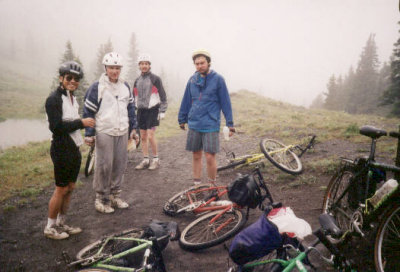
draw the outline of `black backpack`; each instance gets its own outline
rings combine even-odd
[[[262,199],[261,192],[260,188],[254,179],[253,175],[247,175],[241,176],[241,175],[228,185],[228,196],[231,201],[236,203],[239,205],[244,207],[255,208],[261,203]]]

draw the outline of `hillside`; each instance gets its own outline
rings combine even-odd
[[[152,219],[177,221],[182,229],[193,219],[190,215],[171,219],[162,214],[161,208],[165,201],[175,193],[191,185],[191,154],[183,150],[186,134],[177,127],[177,105],[171,105],[166,117],[159,128],[161,168],[155,171],[138,171],[133,169],[142,157],[140,150],[130,154],[123,189],[123,196],[130,203],[129,210],[118,210],[115,214],[103,215],[94,211],[94,193],[92,187],[92,176],[86,178],[81,174],[72,198],[69,218],[72,225],[78,225],[84,229],[83,233],[60,242],[51,241],[43,237],[48,202],[53,191],[52,167],[49,154],[49,142],[32,143],[24,147],[8,149],[0,153],[0,236],[4,240],[0,240],[0,266],[7,271],[74,271],[65,266],[63,256],[67,255],[73,258],[80,248],[106,234],[137,226],[144,226]],[[218,155],[219,164],[223,164],[225,151],[231,150],[240,155],[259,150],[258,144],[261,137],[272,137],[286,143],[310,133],[316,134],[318,140],[314,149],[306,153],[302,158],[305,170],[302,175],[294,176],[284,173],[268,163],[262,171],[275,200],[280,201],[293,208],[297,216],[306,220],[315,228],[319,225],[317,219],[321,209],[323,193],[338,163],[337,157],[344,156],[351,158],[369,153],[369,139],[358,135],[358,128],[365,123],[391,130],[396,128],[400,120],[369,116],[352,116],[342,113],[326,111],[313,111],[272,100],[244,90],[231,95],[238,132],[229,142],[221,141],[222,152]],[[171,242],[163,255],[168,271],[208,271],[211,265],[215,271],[226,271],[228,254],[221,245],[196,253],[182,251],[177,244]],[[377,160],[393,161],[395,140],[388,138],[379,139],[377,154]],[[219,175],[218,182],[222,184],[229,184],[235,177],[238,171],[227,171]],[[260,210],[252,210],[248,224],[254,222],[260,214]],[[314,263],[319,271],[328,271],[318,258]],[[369,265],[367,260],[362,259],[359,267],[364,269]],[[239,170],[246,173],[252,168]],[[41,248],[32,253],[31,248]],[[87,149],[82,148],[84,156]]]
[[[0,120],[11,118],[28,118],[26,119],[37,118],[42,119],[44,115],[44,102],[50,91],[50,86],[51,82],[46,82],[43,77],[39,72],[36,73],[32,71],[26,74],[22,74],[16,67],[9,67],[4,65],[0,65]]]

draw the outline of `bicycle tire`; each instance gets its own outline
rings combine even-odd
[[[390,271],[400,271],[400,205],[398,202],[394,201],[393,203],[394,207],[388,211],[382,218],[379,225],[376,237],[374,252],[375,267],[377,272]]]
[[[179,245],[184,249],[192,251],[208,248],[219,244],[225,241],[233,236],[240,231],[246,222],[246,218],[241,210],[235,209],[233,211],[229,211],[224,213],[215,223],[209,225],[209,220],[221,212],[221,210],[208,213],[200,217],[189,224],[182,232],[179,241]],[[219,236],[215,236],[213,230],[217,228],[222,220],[222,224],[226,219],[226,218],[233,215],[234,216],[234,220],[232,224],[228,224],[225,231]],[[198,240],[204,238],[207,240]],[[203,234],[206,234],[206,238]]]
[[[94,147],[91,147],[91,148],[88,154],[85,166],[85,176],[87,177],[93,174],[94,168],[95,158]]]
[[[348,192],[339,200],[340,197],[345,190],[351,191],[347,189],[350,185],[351,180],[354,176],[354,170],[351,168],[342,168],[332,177],[328,185],[324,198],[323,203],[322,212],[330,214],[334,217],[337,223],[339,228],[344,232],[350,230],[351,226],[351,217],[356,208],[349,203],[349,196]]]
[[[116,234],[109,235],[106,237],[98,240],[86,246],[79,251],[76,256],[76,260],[83,260],[91,258],[95,256],[98,251],[103,245],[107,238],[112,236],[116,237],[120,237],[125,236],[132,238],[139,238],[143,236],[144,230],[137,228],[133,228],[121,232]],[[121,251],[122,248],[126,248],[128,243],[132,243],[134,241],[127,241],[119,240],[117,241],[113,240],[106,245],[103,250],[104,254],[115,254]],[[102,259],[100,258],[94,258],[95,261],[89,261],[80,263],[81,266],[85,266],[90,265]]]
[[[270,154],[270,152],[279,149],[287,147],[282,143],[276,140],[272,139],[265,138],[260,141],[260,148],[261,150],[269,161],[278,168],[287,173],[295,175],[302,173],[303,169],[303,166],[300,159],[294,152],[289,149],[284,152],[279,152],[274,154]]]
[[[194,186],[187,189],[178,193],[173,196],[164,204],[163,209],[164,213],[167,215],[171,216],[175,216],[179,213],[176,211],[190,204],[189,200],[187,197],[187,193],[195,190],[208,188],[212,185],[208,184],[202,184],[200,185]],[[209,191],[205,191],[203,192],[199,192],[195,194],[191,194],[191,197],[192,195],[194,201],[198,201],[204,199]]]
[[[233,161],[229,163],[228,164],[217,168],[217,172],[229,169],[234,168],[245,163],[246,161],[246,159],[244,159],[237,161]]]

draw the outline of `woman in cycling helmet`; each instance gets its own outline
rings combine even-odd
[[[85,127],[94,127],[96,121],[91,118],[87,118],[81,119],[78,112],[79,106],[75,97],[74,92],[78,87],[83,75],[82,69],[78,63],[73,61],[63,62],[59,69],[59,80],[60,84],[58,88],[50,94],[46,101],[45,106],[52,137],[50,153],[54,166],[55,183],[56,187],[54,192],[49,202],[48,222],[44,230],[44,235],[49,238],[54,239],[64,239],[69,237],[69,235],[81,232],[80,227],[72,227],[65,224],[66,215],[69,205],[72,192],[80,169],[81,157],[79,146],[83,144],[83,140],[80,131]]]

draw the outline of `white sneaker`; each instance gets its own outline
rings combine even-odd
[[[116,207],[120,209],[125,209],[129,207],[129,204],[120,198],[118,197],[110,196],[112,206]]]
[[[65,232],[71,235],[80,233],[81,231],[82,233],[82,229],[79,227],[75,227],[69,226],[65,224],[61,224],[63,225],[58,225],[57,227],[64,232]]]
[[[158,168],[160,164],[160,163],[159,159],[153,159],[150,164],[149,168],[147,169],[152,170],[154,170]]]
[[[149,167],[150,163],[149,160],[142,160],[142,162],[134,168],[137,170],[139,170],[144,169],[148,167]]]
[[[46,226],[45,230],[44,228],[44,235],[48,238],[58,240],[65,239],[69,237],[69,234],[65,232],[60,232],[54,227],[49,227]]]
[[[108,204],[104,204],[100,199],[96,199],[95,202],[95,208],[98,212],[103,213],[113,213],[114,211],[114,209]]]

